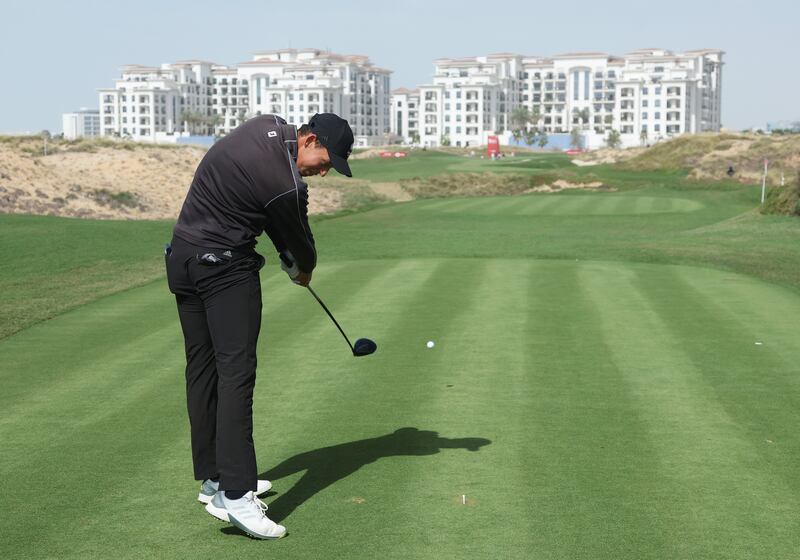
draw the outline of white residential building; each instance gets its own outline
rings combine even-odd
[[[576,127],[580,130],[586,147],[600,147],[611,129],[619,131],[624,146],[657,141],[680,134],[720,130],[722,50],[705,49],[677,54],[661,49],[641,49],[620,57],[599,53],[574,53],[545,58],[505,53],[465,59],[441,59],[436,61],[433,84],[420,87],[421,117],[420,143],[437,147],[444,140],[457,147],[485,144],[489,135],[497,134],[503,144],[511,141],[512,115],[516,108],[525,107],[539,115],[538,127],[555,138],[567,134]]]
[[[100,121],[99,110],[95,109],[82,108],[73,113],[66,113],[62,115],[62,121],[64,138],[69,139],[74,139],[82,137],[95,137],[100,135]]]
[[[403,139],[404,143],[414,143],[419,142],[420,136],[419,124],[420,98],[420,94],[419,90],[411,90],[404,88],[400,88],[391,91],[391,106],[390,125],[391,131]]]
[[[296,126],[305,123],[317,112],[334,112],[349,121],[358,146],[380,144],[390,131],[390,71],[373,66],[366,56],[342,55],[314,49],[286,49],[255,54],[251,61],[228,67],[202,61],[186,61],[154,68],[133,65],[122,68],[122,77],[113,88],[99,90],[102,134],[119,136],[148,141],[175,141],[178,137],[194,134],[225,135],[248,118],[262,114],[277,114]]]
[[[343,55],[315,49],[285,49],[254,54],[253,60],[238,65],[239,75],[247,78],[251,84],[250,109],[255,114],[277,114],[282,116],[291,124],[299,125],[305,123],[317,112],[333,112],[347,120],[352,128],[357,146],[381,144],[390,131],[390,71],[373,65],[365,55]]]

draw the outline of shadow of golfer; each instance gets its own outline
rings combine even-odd
[[[361,467],[385,457],[400,456],[420,456],[438,454],[440,449],[465,449],[471,451],[478,451],[480,447],[490,444],[490,440],[482,438],[448,438],[440,437],[437,432],[419,430],[415,428],[401,428],[388,435],[321,448],[295,455],[259,476],[260,479],[277,480],[301,471],[306,472],[289,491],[279,496],[269,504],[269,517],[278,523],[291,514],[295,509],[320,491],[355,472]]]

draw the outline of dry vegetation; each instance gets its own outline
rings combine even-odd
[[[155,145],[105,139],[72,141],[48,140],[48,155],[44,156],[44,139],[40,136],[0,136],[0,212],[110,219],[173,219],[177,217],[197,165],[205,153],[205,148],[189,146]],[[362,183],[353,185],[332,179],[311,181],[310,214],[322,214],[348,207],[384,201],[388,196]]]
[[[574,183],[559,178],[554,174],[521,175],[486,173],[451,173],[420,179],[408,180],[401,183],[402,188],[414,198],[468,197],[475,196],[500,196],[517,195],[538,192],[548,193],[571,189],[585,189],[612,190],[598,181],[583,183],[578,182]]]
[[[748,184],[760,182],[762,174],[764,157],[770,160],[769,185],[780,185],[782,172],[785,178],[795,175],[800,168],[800,135],[785,135],[734,134],[728,133],[714,134],[687,135],[653,145],[649,148],[631,148],[623,150],[599,150],[585,154],[573,159],[577,165],[600,163],[618,163],[621,169],[640,171],[665,171],[687,170],[691,180],[729,180],[727,169],[732,166],[735,172],[731,179]]]
[[[43,139],[39,137],[0,137],[0,209],[4,212],[116,219],[134,218],[141,219],[174,218],[177,214],[198,163],[205,152],[202,148],[182,146],[144,145],[131,142],[103,140],[81,141],[48,141],[48,156],[43,155]]]

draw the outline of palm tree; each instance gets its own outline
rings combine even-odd
[[[188,132],[190,134],[195,134],[197,130],[197,126],[203,123],[204,116],[201,113],[189,110],[186,110],[181,113],[180,118],[183,124],[184,132]]]
[[[588,126],[589,119],[590,117],[590,113],[588,108],[584,108],[577,112],[580,121],[582,124],[582,128],[585,130]]]
[[[530,128],[526,130],[522,131],[522,136],[526,145],[531,146],[536,142],[538,137],[540,133],[539,129],[534,127],[535,128]]]
[[[570,146],[573,148],[578,149],[582,147],[582,137],[580,128],[576,126],[572,128],[570,135]]]
[[[512,132],[520,131],[526,128],[531,120],[531,114],[527,106],[521,106],[513,109],[511,116],[511,124]]]
[[[538,147],[543,148],[548,144],[549,140],[548,136],[546,132],[547,131],[542,130],[538,138]]]

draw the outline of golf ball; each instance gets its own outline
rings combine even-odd
[[[427,347],[429,348],[433,348],[435,344],[434,343],[433,341],[428,341],[427,343]]]

